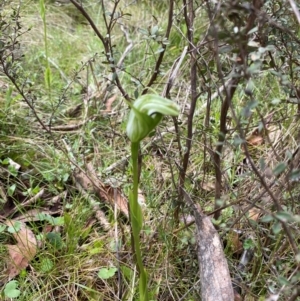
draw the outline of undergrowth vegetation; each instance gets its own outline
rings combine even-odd
[[[124,0],[106,1],[0,1],[0,268],[1,300],[147,300],[139,295],[138,281],[140,272],[132,247],[130,216],[127,203],[134,184],[129,140],[125,133],[131,102],[146,94],[158,94],[173,101],[180,107],[179,117],[164,117],[156,130],[139,143],[139,201],[144,224],[139,235],[142,260],[147,272],[147,291],[150,300],[201,300],[201,284],[194,211],[185,198],[186,193],[200,209],[203,215],[211,217],[221,239],[231,275],[236,300],[295,300],[299,299],[300,265],[299,150],[300,139],[299,124],[300,96],[298,50],[300,42],[297,14],[288,4],[273,0],[264,2],[242,3],[235,1],[134,1]]]

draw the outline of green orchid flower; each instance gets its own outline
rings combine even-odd
[[[126,130],[127,135],[132,142],[138,142],[145,138],[158,124],[161,120],[164,115],[174,116],[178,116],[179,112],[179,107],[175,103],[170,100],[154,94],[148,94],[144,95],[137,99],[131,107],[131,112],[130,112]]]
[[[131,226],[131,239],[133,252],[139,273],[139,301],[149,301],[149,298],[147,282],[148,276],[143,264],[142,254],[140,242],[140,232],[143,226],[143,220],[142,211],[138,202],[138,187],[139,183],[138,160],[139,149],[141,140],[147,136],[158,124],[164,115],[178,116],[179,112],[179,108],[176,104],[169,100],[154,94],[147,94],[149,95],[144,95],[137,99],[133,104],[129,104],[131,108],[126,129],[127,135],[131,141],[131,150],[133,179],[133,187],[129,197],[129,215]]]

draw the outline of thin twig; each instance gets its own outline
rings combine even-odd
[[[186,0],[183,0],[184,6],[184,13],[185,21],[187,28],[187,36],[189,44],[188,47],[190,55],[190,74],[191,96],[190,108],[188,116],[187,127],[186,147],[182,162],[182,167],[180,171],[179,178],[179,200],[182,201],[183,199],[183,193],[182,188],[184,188],[184,184],[188,165],[189,161],[192,144],[193,132],[193,120],[198,96],[197,89],[197,82],[198,78],[197,73],[197,57],[196,59],[197,50],[194,44],[194,12],[193,1],[189,1],[188,6]],[[175,213],[175,219],[179,218],[178,217],[178,207]]]
[[[120,28],[124,34],[128,45],[122,55],[117,64],[118,69],[122,69],[122,66],[125,59],[129,52],[132,50],[133,46],[133,42],[130,38],[128,30],[124,25],[121,25]]]
[[[299,24],[300,24],[300,14],[297,6],[295,2],[293,1],[295,0],[289,0],[291,7],[296,17]]]
[[[80,12],[85,18],[88,22],[94,31],[95,33],[101,41],[104,47],[106,57],[107,61],[111,64],[110,59],[111,48],[108,39],[104,38],[104,37],[100,32],[94,22],[89,15],[85,10],[81,4],[74,0],[70,0],[70,1]],[[115,81],[116,85],[125,99],[129,101],[130,101],[130,98],[127,92],[126,92],[121,84],[120,80],[117,73],[116,67],[112,64],[111,67],[111,72],[116,75],[115,76]],[[109,37],[111,37],[111,33],[109,31],[108,33]],[[108,24],[107,27],[108,29]]]
[[[142,93],[142,94],[146,94],[148,91],[148,87],[151,87],[152,85],[155,81],[159,73],[159,69],[163,60],[163,59],[165,52],[167,46],[164,43],[162,46],[163,51],[161,52],[160,53],[155,66],[154,71],[146,87]],[[170,0],[169,4],[169,8],[168,23],[165,35],[165,38],[168,39],[170,34],[173,22],[173,14],[174,4],[174,0]]]

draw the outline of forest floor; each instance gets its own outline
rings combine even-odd
[[[0,70],[0,266],[0,288],[1,300],[127,300],[138,300],[137,271],[132,257],[127,205],[129,192],[132,188],[132,175],[130,161],[130,144],[125,132],[129,109],[120,91],[114,84],[114,75],[106,62],[103,46],[85,19],[71,3],[46,3],[45,19],[38,1],[29,0],[21,4],[18,32],[22,32],[14,50],[18,67],[18,77],[11,79]],[[283,229],[282,221],[290,224],[290,233],[299,244],[299,203],[297,185],[288,188],[278,184],[290,158],[296,155],[298,128],[295,105],[277,106],[284,93],[269,74],[262,74],[257,79],[256,98],[273,100],[273,105],[260,105],[268,133],[261,131],[261,116],[253,114],[246,125],[247,141],[255,166],[263,170],[268,185],[273,181],[273,192],[283,208],[282,212],[273,213],[274,203],[245,161],[245,155],[233,130],[228,132],[228,140],[224,148],[222,178],[224,183],[219,206],[224,206],[220,218],[214,222],[224,245],[224,249],[233,281],[241,281],[245,300],[263,300],[279,291],[284,301],[300,280],[295,252]],[[181,108],[179,119],[181,145],[172,118],[165,118],[154,135],[144,140],[141,150],[143,160],[140,179],[139,201],[142,207],[144,222],[141,238],[144,261],[149,277],[149,292],[152,300],[200,300],[200,291],[194,219],[188,206],[178,203],[178,186],[180,166],[185,140],[190,88],[189,75],[189,62],[186,58],[182,63],[171,97]],[[117,13],[123,14],[115,25],[112,39],[117,62],[125,52],[124,69],[119,74],[122,86],[131,97],[139,96],[145,84],[150,81],[155,63],[160,52],[168,17],[166,3],[123,1]],[[216,96],[211,105],[209,125],[204,126],[207,109],[205,97],[199,97],[194,118],[194,135],[185,185],[185,189],[202,208],[205,214],[213,217],[215,206],[215,169],[210,156],[217,143],[221,104]],[[175,60],[180,58],[185,45],[183,24],[178,21],[168,41],[168,50],[154,88],[158,94],[162,93]],[[104,28],[103,14],[98,1],[89,1],[86,9],[100,30]],[[239,90],[235,100],[235,107],[247,110],[246,96]],[[11,1],[11,5],[6,5],[3,14],[15,25],[11,15],[18,1]],[[197,31],[199,35],[206,29],[202,22]],[[228,127],[234,128],[234,120],[228,118]],[[241,261],[242,254],[249,256],[247,262]],[[298,176],[296,171],[291,180],[296,180]]]

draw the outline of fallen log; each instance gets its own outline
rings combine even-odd
[[[209,217],[204,214],[203,213],[199,205],[192,201],[192,200],[183,188],[184,198],[192,210],[195,218],[195,222],[197,230],[197,252],[200,276],[201,288],[201,301],[234,301],[234,294],[231,279],[227,262],[219,236]]]

